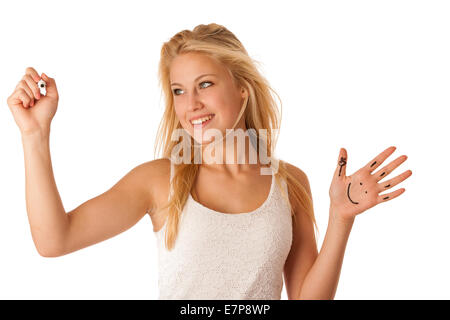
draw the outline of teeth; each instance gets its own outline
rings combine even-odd
[[[203,123],[203,122],[208,120],[212,118],[212,115],[209,115],[209,116],[197,119],[191,121],[192,124],[199,124]]]

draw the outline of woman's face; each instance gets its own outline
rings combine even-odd
[[[206,129],[219,129],[224,137],[227,129],[231,129],[236,121],[245,98],[245,92],[236,87],[231,75],[226,68],[226,67],[205,55],[197,53],[186,53],[177,56],[172,62],[170,69],[170,79],[175,111],[178,118],[182,126],[191,136],[196,138],[197,142],[202,144],[213,139],[203,139]],[[202,117],[212,114],[212,118],[202,124],[196,125],[191,122],[193,118]],[[240,120],[233,129],[241,128],[245,130],[245,123],[243,115]],[[194,128],[197,129],[201,128],[201,133],[202,141],[198,141],[196,134],[194,137]]]

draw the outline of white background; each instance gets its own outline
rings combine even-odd
[[[319,249],[326,231],[329,201],[328,190],[341,146],[348,151],[348,176],[393,144],[397,149],[388,161],[405,154],[410,158],[388,177],[411,169],[414,175],[394,189],[405,187],[407,191],[398,198],[370,209],[357,217],[347,247],[336,299],[450,299],[450,285],[448,175],[449,151],[447,141],[449,134],[447,110],[450,106],[450,4],[446,1],[286,1],[277,3],[265,1],[127,1],[41,1],[9,1],[0,3],[0,102],[0,198],[0,299],[154,299],[158,298],[156,243],[148,215],[131,229],[111,239],[62,257],[45,259],[37,253],[32,240],[25,207],[24,162],[20,133],[5,102],[29,66],[56,79],[60,97],[58,110],[52,124],[50,147],[57,186],[67,212],[107,190],[135,166],[154,159],[153,147],[163,107],[156,74],[161,45],[178,31],[213,22],[224,25],[241,40],[251,56],[262,63],[261,70],[283,101],[283,118],[276,156],[301,168],[309,177],[320,234]],[[288,298],[283,288],[282,300]]]

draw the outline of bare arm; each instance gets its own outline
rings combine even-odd
[[[301,206],[292,195],[292,192],[289,191],[289,198],[296,217],[296,222],[293,227],[293,239],[290,252],[285,263],[284,272],[287,294],[289,300],[298,299],[301,287],[309,270],[317,259],[318,253],[313,224],[311,220]],[[311,189],[307,175],[300,169],[286,162],[286,167],[290,172],[302,185],[312,201]]]
[[[351,222],[346,224],[331,218],[330,217],[326,234],[319,255],[304,279],[298,299],[303,300],[319,299],[324,300],[334,299],[338,285],[346,247],[353,223]],[[330,207],[330,215],[332,215],[331,209]]]
[[[87,201],[68,213],[69,225],[66,236],[64,240],[64,246],[58,255],[63,255],[86,247],[99,242],[103,241],[127,230],[137,223],[149,210],[153,203],[153,198],[151,186],[157,184],[154,173],[157,168],[153,165],[159,161],[155,160],[140,165],[136,167],[129,172],[107,191]]]
[[[102,194],[86,202],[67,214],[60,198],[54,178],[50,154],[49,141],[51,120],[56,112],[59,98],[55,80],[44,74],[40,76],[34,68],[28,67],[12,94],[8,97],[7,102],[15,121],[21,132],[24,151],[25,163],[26,207],[33,240],[40,255],[47,257],[54,257],[72,252],[109,238],[129,228],[142,218],[153,201],[149,186],[158,183],[155,177],[164,161],[155,160],[138,166],[132,170],[110,189]],[[46,95],[41,97],[37,83],[42,79],[46,82]]]
[[[61,249],[64,237],[68,229],[69,221],[65,211],[57,189],[53,173],[50,155],[49,144],[49,132],[43,132],[39,131],[32,134],[22,135],[22,141],[24,152],[26,206],[32,237],[39,254],[43,256],[52,256]]]
[[[112,187],[102,194],[85,202],[66,214],[55,183],[50,156],[48,135],[37,134],[30,136],[23,136],[26,174],[26,193],[27,211],[33,240],[40,255],[47,257],[54,257],[64,255],[110,238],[128,229],[138,222],[147,212],[150,205],[152,193],[149,187],[152,174],[152,164],[157,160],[142,164],[133,169]]]
[[[338,284],[346,247],[355,218],[359,214],[376,205],[396,198],[404,192],[404,188],[385,194],[380,195],[379,192],[384,192],[406,179],[412,174],[411,169],[387,181],[378,183],[397,167],[406,160],[407,156],[400,156],[374,173],[373,172],[395,151],[395,147],[389,147],[371,160],[363,167],[350,176],[346,176],[347,153],[344,147],[340,149],[337,165],[329,192],[330,198],[330,204],[328,226],[324,241],[320,252],[299,286],[300,288],[298,299],[334,299]]]
[[[292,197],[291,201],[297,218],[297,222],[293,231],[293,241],[290,253],[285,264],[285,276],[288,299],[304,299],[308,300],[317,299],[334,299],[337,288],[343,261],[346,246],[353,223],[345,224],[340,223],[334,219],[330,219],[324,241],[321,248],[320,253],[318,253],[315,239],[313,225],[308,217]],[[301,183],[312,200],[311,190],[307,175],[300,169],[288,163],[287,168]]]

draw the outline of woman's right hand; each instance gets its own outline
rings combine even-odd
[[[59,98],[55,80],[42,73],[42,78],[46,83],[46,96],[40,95],[40,91],[37,84],[41,78],[34,68],[28,67],[25,72],[25,74],[16,87],[13,93],[8,97],[7,102],[15,121],[19,128],[22,135],[32,134],[38,131],[48,133],[50,130],[50,124],[56,112]]]

